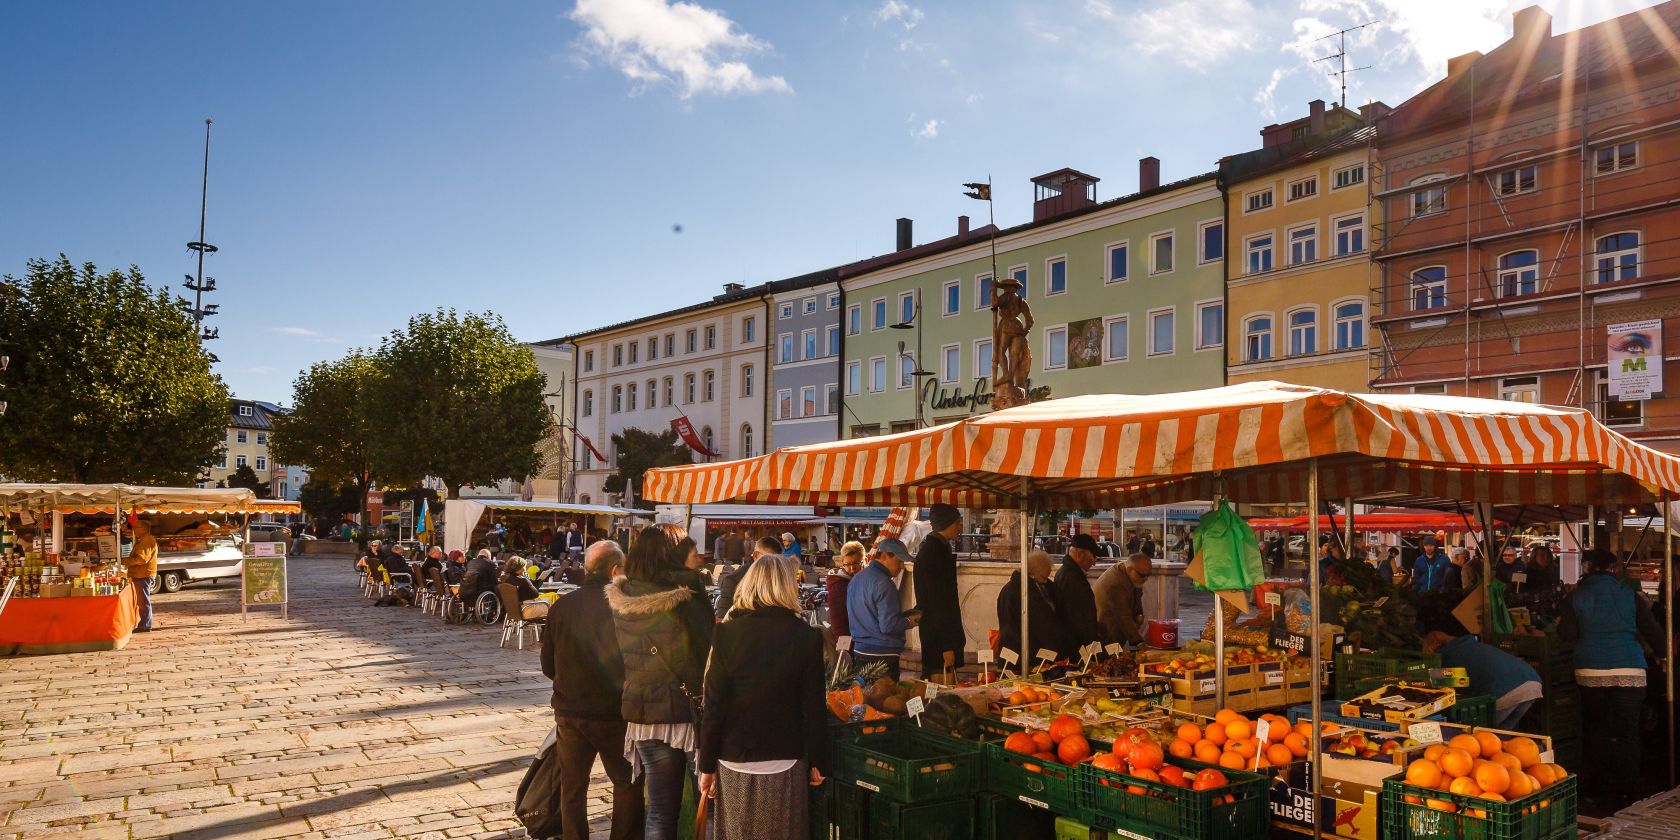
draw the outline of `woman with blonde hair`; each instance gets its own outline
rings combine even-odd
[[[823,693],[823,643],[819,631],[801,619],[793,558],[762,556],[749,567],[734,594],[732,606],[717,629],[706,674],[699,748],[700,791],[717,800],[715,840],[771,840],[807,837],[809,798],[802,788],[821,785],[829,768],[829,743]]]
[[[836,567],[825,580],[826,603],[828,612],[828,625],[835,637],[850,636],[849,622],[846,607],[847,588],[853,575],[862,569],[866,550],[862,543],[854,540],[844,543],[836,560]]]

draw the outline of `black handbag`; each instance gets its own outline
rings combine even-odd
[[[557,732],[537,754],[517,789],[514,813],[531,838],[551,838],[564,836],[561,818],[561,763],[558,757]]]

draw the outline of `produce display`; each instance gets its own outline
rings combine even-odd
[[[1568,778],[1569,774],[1561,765],[1542,762],[1540,747],[1534,739],[1524,736],[1506,739],[1493,732],[1486,730],[1456,735],[1445,743],[1432,744],[1424,750],[1423,755],[1407,764],[1404,779],[1408,785],[1499,802],[1513,801],[1543,790]],[[1410,804],[1423,804],[1435,810],[1457,812],[1460,808],[1451,801],[1406,794],[1405,801]],[[1550,806],[1548,800],[1529,806],[1536,810]],[[1470,816],[1486,816],[1469,808]]]

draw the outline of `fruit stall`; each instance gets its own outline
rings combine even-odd
[[[1326,529],[1325,501],[1465,512],[1490,535],[1492,521],[1574,520],[1583,504],[1654,510],[1680,491],[1680,460],[1617,435],[1583,410],[1459,397],[1368,394],[1264,382],[1172,394],[1080,396],[1005,409],[913,432],[782,450],[744,461],[652,469],[645,476],[644,497],[666,503],[764,503],[1016,509],[1029,524],[1038,510],[1130,508],[1211,499],[1215,507],[1197,528],[1195,556],[1186,574],[1242,614],[1263,575],[1248,525],[1231,523],[1241,505],[1305,505],[1311,546],[1327,530],[1356,529],[1344,516]],[[1276,647],[1284,651],[1280,701],[1269,662],[1228,659],[1228,643],[1263,651],[1214,610],[1212,649],[1138,662],[1139,678],[1167,678],[1171,691],[1157,725],[1127,725],[1115,742],[1046,729],[1047,746],[1021,717],[1011,723],[988,699],[986,715],[942,689],[905,699],[906,713],[961,701],[976,713],[976,737],[930,743],[921,714],[869,726],[868,711],[840,726],[866,752],[853,785],[837,772],[825,813],[840,837],[867,810],[876,840],[901,836],[987,836],[983,832],[905,833],[918,802],[943,803],[937,826],[949,826],[963,796],[974,820],[996,813],[1016,782],[1029,789],[1014,801],[1094,831],[1152,838],[1248,837],[1271,831],[1273,788],[1304,791],[1309,834],[1545,840],[1574,832],[1574,776],[1533,767],[1520,734],[1498,734],[1500,751],[1478,748],[1465,769],[1451,746],[1449,768],[1423,755],[1456,726],[1437,687],[1378,680],[1348,699],[1411,709],[1398,720],[1363,718],[1358,706],[1325,700],[1335,658],[1382,653],[1347,630],[1361,625],[1372,642],[1406,618],[1388,614],[1390,606],[1330,592],[1315,561]],[[908,779],[954,772],[938,799],[906,799],[918,791],[868,776],[876,770]],[[1090,696],[1042,700],[1085,727],[1105,724]],[[1302,734],[1292,778],[1274,786],[1271,760],[1290,747],[1289,734]],[[1442,769],[1437,789],[1394,778],[1422,759]],[[1206,735],[1222,715],[1243,717],[1235,750]],[[1310,806],[1339,790],[1375,823],[1354,815],[1341,829],[1342,811]],[[1524,779],[1500,794],[1497,772],[1477,773],[1513,754]],[[1204,769],[1222,773],[1224,784],[1195,789]],[[1031,528],[1021,528],[1018,556],[1024,577]],[[1185,746],[1176,728],[1190,722],[1204,735]],[[1027,674],[1053,691],[1066,674]],[[1343,726],[1350,735],[1331,742],[1326,726]],[[1304,704],[1302,722],[1277,714]],[[1368,741],[1381,752],[1398,738],[1385,757],[1364,755]],[[1491,592],[1472,621],[1491,615]],[[1299,674],[1305,695],[1290,695]],[[1327,746],[1360,754],[1326,754]]]

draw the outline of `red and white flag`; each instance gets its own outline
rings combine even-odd
[[[588,449],[597,460],[603,464],[607,463],[608,458],[597,449],[588,437],[577,431],[575,427],[569,427],[575,437],[579,439]]]
[[[717,453],[710,450],[700,438],[689,420],[686,416],[680,416],[671,420],[671,428],[676,431],[680,438],[694,451],[708,458],[717,457]]]

